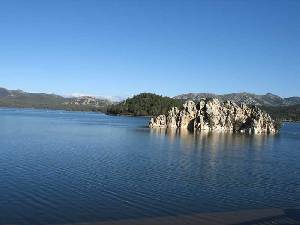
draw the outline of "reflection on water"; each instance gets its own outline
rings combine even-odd
[[[300,207],[300,124],[285,124],[279,136],[247,135],[219,133],[191,133],[185,130],[150,129],[145,128],[149,118],[115,117],[92,113],[83,113],[31,110],[7,110],[0,110],[0,224],[72,224],[97,221],[101,224],[110,221],[152,221],[151,218],[173,218],[173,222],[179,217],[209,213],[276,208],[286,209]]]
[[[279,137],[276,135],[249,135],[234,133],[226,133],[218,132],[220,133],[204,132],[192,132],[186,129],[170,129],[156,128],[154,129],[150,129],[150,133],[151,135],[167,137],[171,144],[173,142],[179,139],[185,150],[188,149],[198,148],[199,149],[210,149],[212,152],[234,146],[242,146],[247,145],[251,146],[255,150],[260,150],[263,146],[268,145],[272,145],[275,139]]]

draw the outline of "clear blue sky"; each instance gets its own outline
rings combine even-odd
[[[245,1],[241,0],[232,1],[170,0],[53,0],[46,1],[34,0],[1,0],[0,5],[0,86],[37,92],[52,92],[61,94],[80,93],[103,95],[127,96],[141,92],[151,92],[171,96],[188,92],[207,92],[222,93],[246,91],[260,94],[270,92],[284,96],[300,96],[300,1],[296,0]]]

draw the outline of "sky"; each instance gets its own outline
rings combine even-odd
[[[248,92],[262,94],[269,92],[285,97],[300,95],[300,0],[250,0],[207,0],[92,0],[53,0],[49,1],[31,0],[0,0],[0,86],[11,89],[21,89],[25,91],[55,93],[65,95],[76,93],[104,96],[128,96],[142,92],[150,92],[170,96],[193,92],[207,92],[219,94],[237,92]]]

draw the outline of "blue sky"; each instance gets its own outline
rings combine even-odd
[[[284,96],[300,96],[300,1],[294,0],[248,1],[238,0],[234,1],[168,0],[60,0],[43,1],[37,0],[1,0],[0,5],[0,86],[36,92],[49,92],[61,94],[82,93],[97,95],[127,96],[141,92],[151,92],[170,96],[190,92],[204,92],[223,93],[247,91],[260,94],[270,92]]]

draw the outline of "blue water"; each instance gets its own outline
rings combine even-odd
[[[222,212],[249,209],[278,208],[291,208],[300,207],[300,123],[285,123],[280,134],[275,136],[259,136],[212,134],[193,134],[186,132],[147,129],[148,118],[120,117],[94,113],[9,109],[0,109],[0,224],[57,224],[125,219],[212,212]]]

